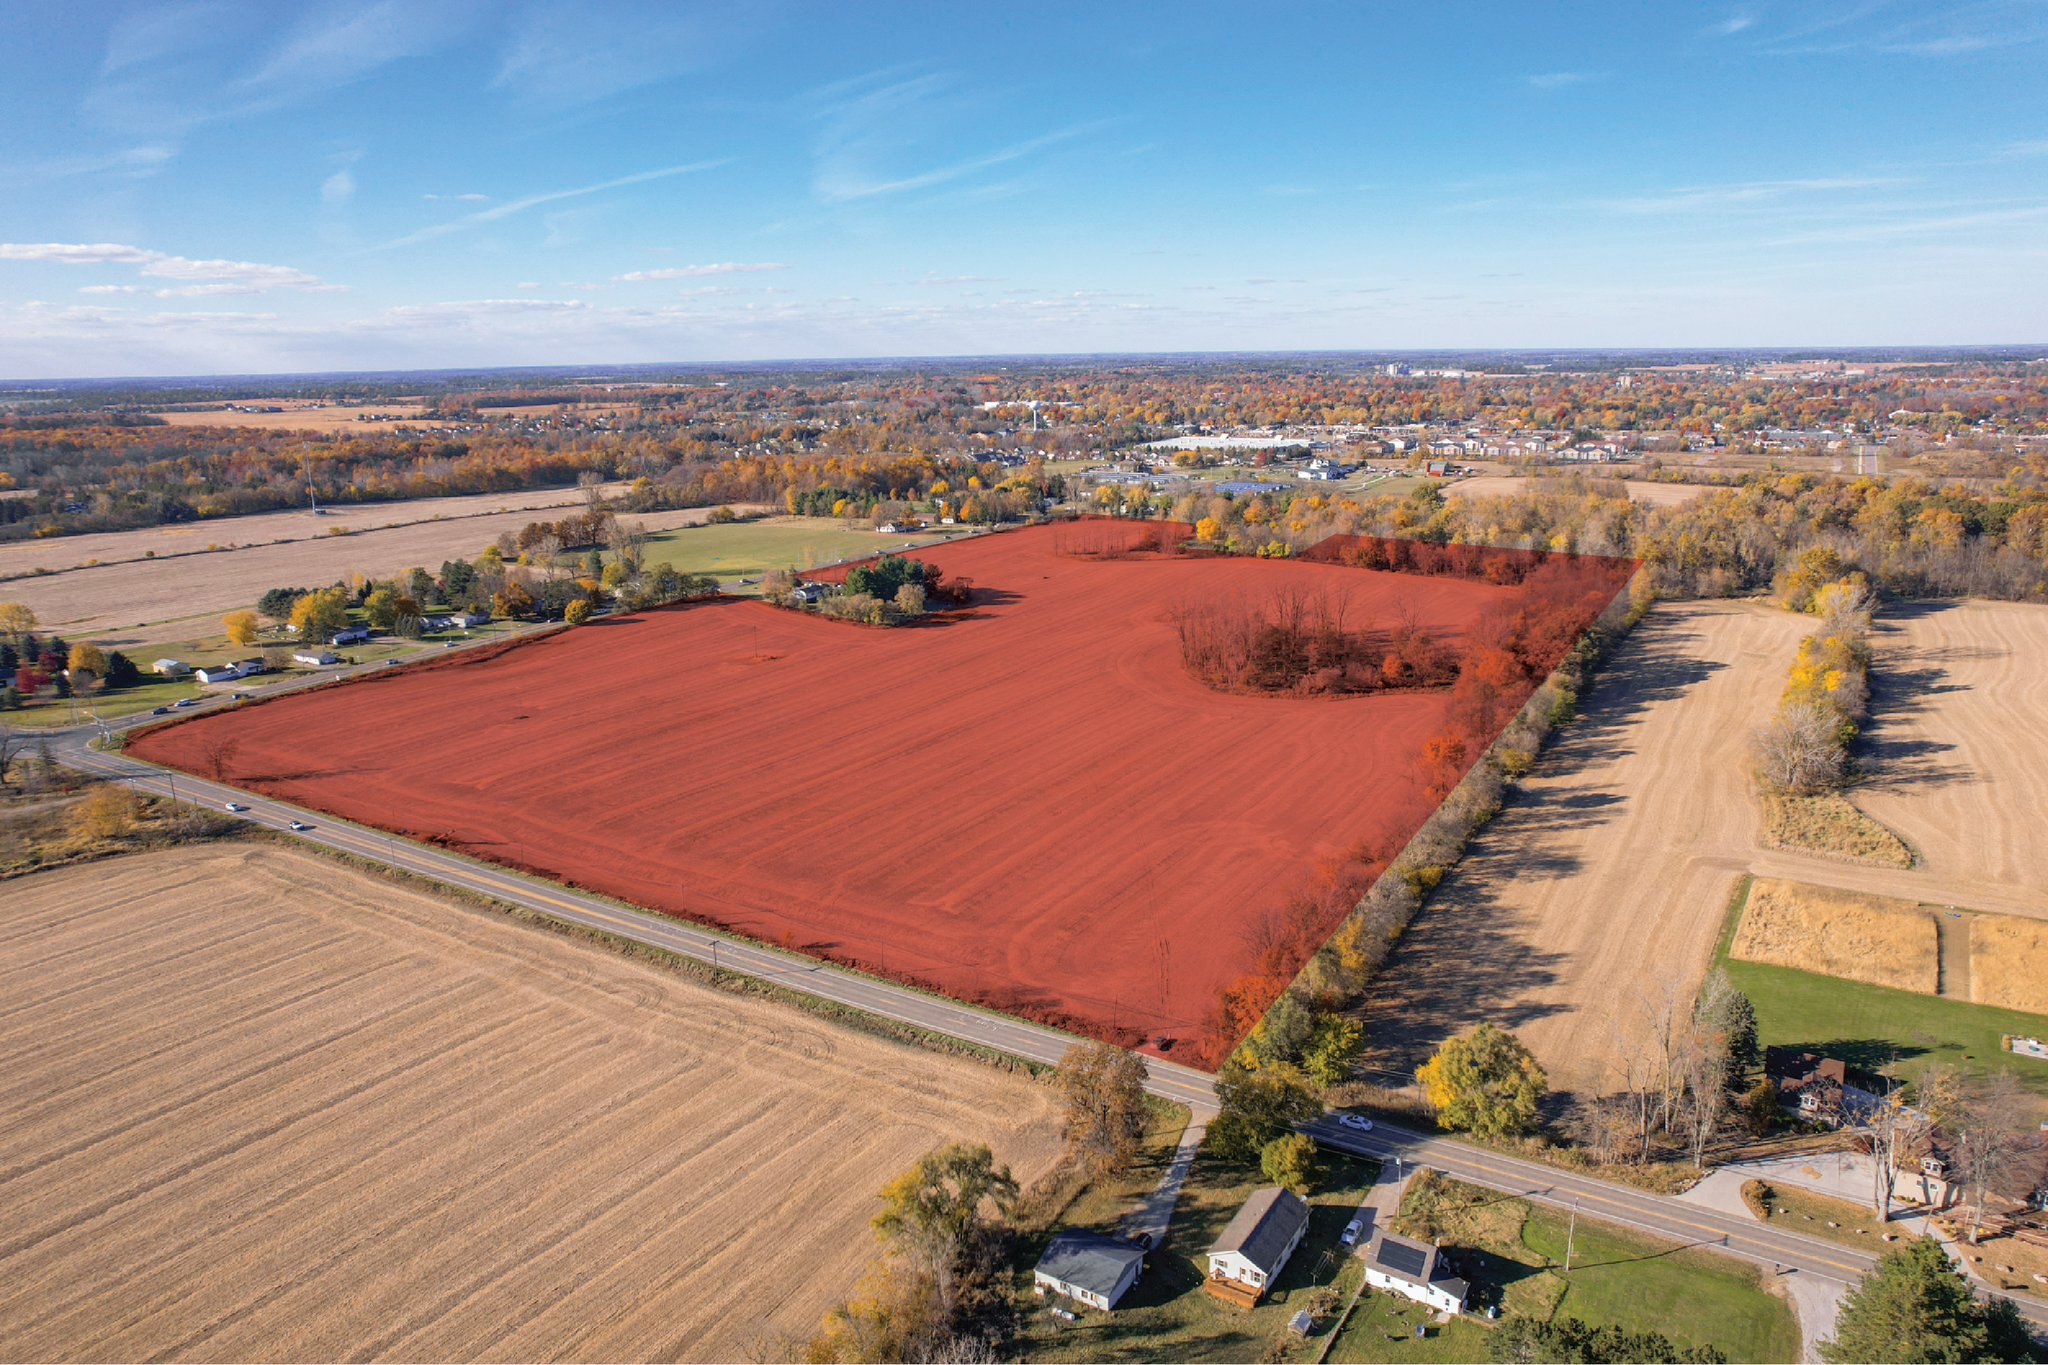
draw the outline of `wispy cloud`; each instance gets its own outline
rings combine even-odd
[[[515,17],[493,85],[544,106],[562,107],[581,104],[726,63],[753,46],[780,21],[777,4],[673,6],[648,9],[563,0],[524,4]]]
[[[349,168],[343,168],[330,176],[321,184],[321,199],[324,204],[331,206],[341,205],[353,197],[357,185]]]
[[[0,243],[0,259],[53,262],[67,265],[138,264],[144,276],[205,283],[205,287],[171,291],[117,286],[96,287],[90,292],[150,292],[165,296],[237,292],[261,292],[272,288],[331,292],[345,287],[322,282],[318,277],[290,267],[222,259],[197,260],[123,244]]]
[[[744,263],[740,262],[725,262],[712,264],[694,265],[632,272],[612,277],[617,282],[652,282],[713,276],[756,273],[790,268],[787,263],[779,262]]]
[[[1596,78],[1596,73],[1566,71],[1533,74],[1527,77],[1527,84],[1540,89],[1553,89],[1562,88],[1590,81]]]
[[[385,250],[410,245],[455,233],[480,224],[496,221],[541,204],[704,170],[726,164],[726,159],[713,159],[642,172],[578,188],[532,195],[439,224],[429,226],[383,244],[376,249]]]
[[[1601,206],[1616,212],[1640,214],[1687,212],[1780,200],[1793,195],[1844,192],[1908,183],[1903,177],[1840,176],[1768,181],[1742,182],[1720,185],[1681,187],[1662,194],[1600,201]]]
[[[1753,26],[1757,20],[1747,14],[1739,13],[1708,27],[1707,33],[1720,36],[1731,36]]]
[[[431,201],[441,200],[464,201],[487,201],[490,196],[480,193],[471,192],[452,194],[424,193],[421,198]]]

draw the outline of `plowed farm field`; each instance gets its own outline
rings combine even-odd
[[[1259,950],[1255,929],[1318,865],[1365,841],[1398,847],[1436,803],[1417,767],[1424,740],[1444,727],[1453,701],[1446,690],[1389,690],[1349,696],[1249,695],[1212,690],[1184,671],[1175,616],[1189,605],[1310,598],[1342,602],[1348,628],[1415,626],[1454,646],[1492,609],[1514,606],[1518,586],[1285,560],[1060,554],[1052,531],[1039,528],[924,549],[921,558],[976,585],[973,607],[906,628],[865,628],[747,600],[719,599],[633,615],[160,727],[130,740],[132,754],[211,775],[225,739],[224,779],[277,797],[1016,1013],[1123,1040],[1188,1038]]]
[[[733,996],[606,950],[354,872],[327,859],[261,844],[167,850],[9,880],[0,907],[0,1360],[740,1361],[785,1335],[806,1338],[880,1250],[868,1227],[881,1185],[935,1145],[983,1141],[1027,1183],[1050,1169],[1061,1148],[1056,1094],[1029,1078],[875,1039],[784,1006]]]

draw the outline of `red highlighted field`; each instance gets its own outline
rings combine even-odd
[[[1381,861],[1349,857],[1363,843],[1384,857],[1408,836],[1494,730],[1633,570],[1628,562],[1522,556],[1511,573],[1444,564],[1435,573],[1374,571],[1340,563],[1193,557],[1057,542],[1055,529],[1033,529],[922,550],[919,557],[975,584],[973,608],[909,627],[863,628],[745,600],[717,599],[599,621],[489,653],[479,651],[165,725],[132,738],[130,753],[207,775],[231,736],[224,776],[239,785],[681,916],[1127,1044],[1167,1036],[1177,1059],[1214,1051],[1203,1030],[1232,984],[1290,975],[1349,907],[1340,895],[1301,908],[1318,864],[1376,870]],[[1456,688],[1402,686],[1399,667],[1351,669],[1359,691],[1230,692],[1197,680],[1182,661],[1186,621],[1213,616],[1241,634],[1254,661],[1273,655],[1265,603],[1340,604],[1348,660],[1404,632],[1468,661]],[[1515,661],[1515,642],[1552,656]]]

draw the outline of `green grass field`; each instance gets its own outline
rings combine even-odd
[[[1899,1075],[1909,1078],[1927,1061],[1956,1065],[1967,1075],[1982,1078],[2008,1068],[2030,1093],[2048,1099],[2048,1063],[2003,1052],[2000,1034],[2048,1037],[2048,1017],[1840,979],[1795,969],[1730,959],[1726,952],[1748,897],[1747,878],[1733,895],[1716,956],[1734,984],[1749,996],[1757,1014],[1760,1040],[1765,1046],[1789,1046],[1837,1057],[1859,1068],[1876,1072],[1896,1058]]]
[[[1412,1184],[1402,1207],[1405,1220],[1426,1209],[1434,1215],[1436,1236],[1467,1263],[1480,1262],[1471,1302],[1544,1319],[1569,1315],[1591,1324],[1617,1324],[1630,1331],[1658,1331],[1681,1345],[1715,1345],[1735,1361],[1782,1361],[1798,1358],[1801,1338],[1790,1305],[1763,1290],[1755,1266],[1659,1239],[1581,1215],[1572,1229],[1569,1214],[1444,1178],[1430,1188]],[[1478,1321],[1454,1321],[1417,1340],[1412,1328],[1426,1318],[1419,1306],[1371,1291],[1343,1330],[1330,1355],[1332,1362],[1482,1360],[1490,1355]],[[1563,1272],[1569,1235],[1572,1270]]]
[[[771,517],[760,521],[685,527],[649,535],[644,549],[649,567],[665,562],[686,573],[714,574],[729,585],[742,577],[757,579],[769,570],[820,567],[836,560],[902,548],[907,540],[926,545],[940,539],[935,535],[883,535],[864,530],[848,531],[838,518]]]
[[[1318,1287],[1331,1285],[1345,1299],[1363,1274],[1358,1260],[1342,1253],[1336,1241],[1378,1171],[1372,1162],[1325,1161],[1322,1189],[1313,1197],[1310,1229],[1284,1269],[1274,1290],[1249,1312],[1223,1304],[1201,1290],[1206,1273],[1205,1252],[1245,1200],[1266,1182],[1253,1172],[1213,1160],[1199,1156],[1182,1191],[1165,1244],[1150,1255],[1144,1275],[1111,1314],[1083,1310],[1075,1323],[1060,1323],[1031,1292],[1031,1270],[1046,1238],[1033,1239],[1020,1258],[1017,1298],[1025,1310],[1017,1347],[1033,1361],[1245,1361],[1259,1358],[1274,1341],[1286,1335],[1286,1323]],[[1127,1182],[1119,1196],[1070,1209],[1059,1225],[1107,1228],[1153,1181]],[[1296,1343],[1288,1359],[1309,1359],[1321,1346],[1321,1335]],[[1325,1332],[1334,1318],[1324,1318],[1318,1326]]]

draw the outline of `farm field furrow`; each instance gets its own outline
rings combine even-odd
[[[1373,1064],[1410,1071],[1445,1037],[1483,1019],[1514,1030],[1527,1042],[1561,1089],[1603,1085],[1612,1045],[1611,1012],[1659,970],[1694,979],[1706,969],[1735,876],[1760,861],[1758,805],[1751,791],[1748,750],[1751,729],[1770,712],[1809,618],[1748,603],[1700,602],[1658,605],[1619,648],[1580,711],[1502,813],[1475,838],[1463,862],[1445,879],[1383,974],[1364,1019]]]
[[[0,989],[30,1012],[0,1025],[9,1084],[0,1183],[11,1216],[0,1238],[0,1355],[14,1359],[515,1359],[740,1358],[757,1336],[807,1332],[876,1250],[866,1226],[879,1185],[943,1140],[989,1141],[1028,1183],[1059,1151],[1055,1096],[1030,1080],[864,1037],[781,1007],[727,995],[596,948],[372,879],[311,855],[261,845],[179,849],[10,882]],[[83,994],[68,987],[98,966],[92,944],[150,928],[160,955]]]
[[[1246,926],[1277,907],[1314,866],[1364,840],[1404,840],[1431,807],[1415,758],[1449,713],[1448,693],[1410,690],[1335,698],[1226,694],[1197,683],[1182,667],[1173,613],[1183,601],[1257,600],[1277,590],[1342,596],[1353,629],[1407,615],[1448,643],[1517,590],[1478,582],[1241,557],[1100,559],[1056,554],[1043,530],[930,547],[926,559],[977,584],[974,609],[912,627],[877,630],[730,598],[604,620],[470,660],[438,660],[355,683],[246,706],[225,723],[171,724],[130,741],[140,757],[203,769],[214,736],[237,741],[227,777],[257,790],[670,912],[1037,1018],[1105,1031],[1190,1038],[1244,962]]]

